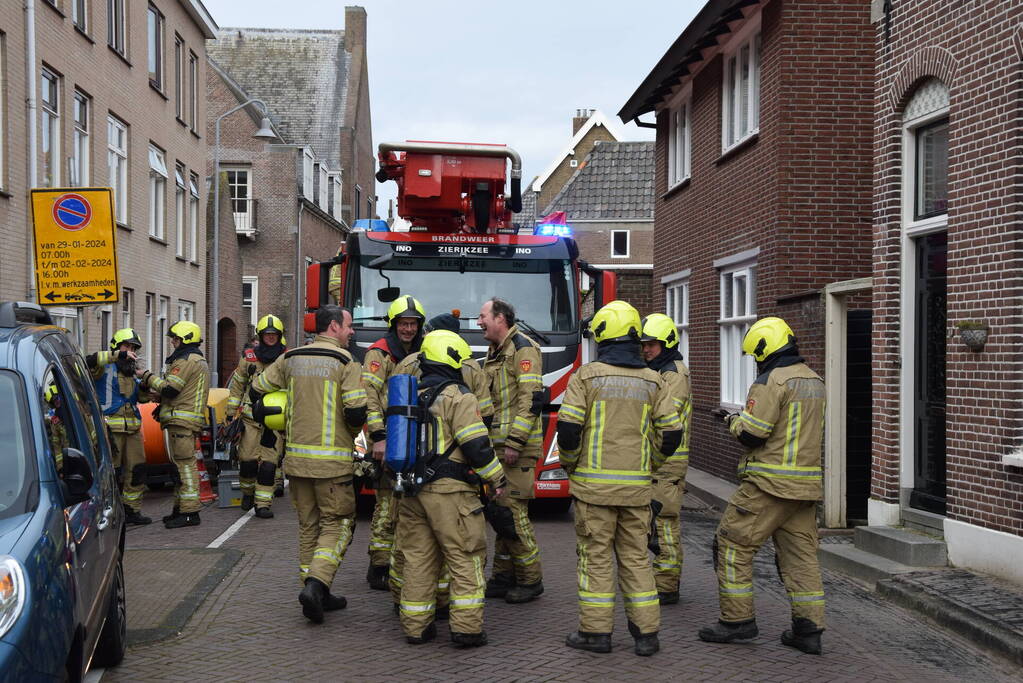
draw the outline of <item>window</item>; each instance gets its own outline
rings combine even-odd
[[[6,107],[7,93],[6,50],[6,35],[0,30],[0,189],[4,188],[8,185],[6,181],[7,161],[5,152],[7,140],[6,139]]]
[[[175,73],[174,90],[175,108],[177,119],[184,121],[185,117],[185,84],[186,76],[184,58],[184,44],[182,39],[179,35],[175,34],[175,42],[174,65]]]
[[[356,220],[360,219],[361,215],[361,188],[358,184],[355,187],[354,214],[353,219]]]
[[[689,283],[686,279],[668,283],[665,288],[665,312],[675,323],[679,339],[679,352],[688,360],[689,334]]]
[[[936,122],[921,126],[915,130],[915,138],[914,201],[914,218],[918,220],[938,216],[947,213],[948,188],[948,146],[949,118],[944,118]]]
[[[340,173],[332,175],[332,189],[331,212],[332,216],[338,219],[341,219],[342,199],[342,186]]]
[[[307,148],[303,150],[303,175],[302,196],[312,201],[314,189],[314,158],[310,149]]]
[[[121,309],[121,328],[129,328],[133,326],[133,320],[134,294],[133,289],[127,288],[122,289],[122,295],[120,303]]]
[[[195,303],[183,300],[178,300],[177,307],[177,321],[194,321],[195,317]]]
[[[170,301],[169,297],[164,296],[160,296],[157,323],[157,334],[154,343],[156,347],[157,355],[154,365],[152,367],[154,370],[162,367],[165,364],[167,341],[169,306]]]
[[[71,166],[71,184],[78,186],[88,186],[90,178],[90,149],[89,138],[91,113],[90,98],[82,92],[76,90],[74,96],[74,103],[73,116],[74,120],[73,143]]]
[[[691,155],[690,150],[690,105],[687,100],[676,108],[669,111],[668,162],[668,181],[669,187],[676,185],[689,178],[690,174]]]
[[[626,230],[611,230],[611,257],[616,258],[624,258],[630,256],[630,231]]]
[[[145,335],[144,339],[145,349],[145,363],[139,366],[155,371],[156,367],[152,365],[154,338],[154,318],[156,311],[156,295],[152,293],[146,293],[145,302]]]
[[[150,166],[149,181],[149,234],[160,240],[165,239],[165,214],[166,186],[168,175],[164,152],[155,146],[149,145],[149,162]]]
[[[192,262],[196,262],[197,258],[197,240],[199,213],[199,202],[198,177],[195,173],[191,173],[189,179],[189,234],[188,238],[189,250],[189,258]]]
[[[749,327],[755,320],[754,268],[752,264],[720,272],[720,292],[721,392],[721,402],[739,405],[744,404],[746,393],[756,376],[755,363],[752,357],[743,355],[741,346],[743,338]]]
[[[726,53],[724,57],[722,93],[722,148],[726,150],[738,144],[758,131],[759,124],[760,48],[760,35],[757,33],[737,46],[733,52]]]
[[[42,72],[41,105],[42,105],[40,142],[43,156],[43,171],[40,185],[47,187],[57,187],[60,182],[60,142],[61,138],[60,127],[60,78],[52,72],[44,68]]]
[[[326,166],[323,164],[319,164],[318,183],[318,206],[326,211],[328,207],[328,172]]]
[[[87,0],[71,0],[71,13],[73,25],[84,33],[87,32]]]
[[[67,330],[72,338],[77,338],[78,324],[78,313],[76,309],[71,307],[48,307],[47,311],[50,315],[54,325],[61,327]]]
[[[164,66],[163,45],[164,17],[154,6],[150,4],[147,15],[148,72],[151,85],[162,91],[164,84],[163,78]]]
[[[918,86],[907,104],[903,114],[903,220],[907,234],[914,237],[936,229],[944,229],[947,224],[949,125],[949,88],[938,78],[929,78]]]
[[[188,223],[188,205],[186,197],[185,172],[184,166],[178,161],[175,168],[175,231],[176,256],[184,258],[186,251],[186,227]]]
[[[249,323],[248,336],[254,334],[255,327],[258,321],[258,276],[242,276],[242,304],[243,312]]]
[[[127,55],[126,28],[126,0],[107,0],[108,45],[115,51],[123,56]]]
[[[189,52],[188,73],[188,101],[189,123],[193,131],[197,129],[198,120],[197,75],[198,65],[198,59],[194,52]]]
[[[251,169],[247,167],[222,167],[227,177],[230,200],[235,228],[237,232],[251,235],[255,230],[253,210],[251,179]]]
[[[113,312],[110,305],[99,307],[99,313],[101,332],[101,338],[104,345],[112,338],[114,330],[113,327]]]
[[[366,217],[372,220],[373,216],[373,202],[371,197],[367,201],[367,212]]]
[[[111,115],[108,115],[108,179],[114,194],[115,214],[118,223],[128,224],[128,129],[127,125]]]

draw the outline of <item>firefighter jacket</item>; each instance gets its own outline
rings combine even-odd
[[[387,406],[387,381],[394,372],[397,364],[407,356],[408,352],[392,330],[369,348],[365,356],[361,380],[367,394],[367,405],[368,409],[367,428],[372,441],[378,442],[386,438],[386,423],[384,417]],[[410,351],[417,351],[422,338],[418,334],[411,346]]]
[[[680,478],[685,476],[687,470],[689,458],[689,440],[692,405],[692,396],[689,370],[681,360],[674,360],[659,369],[661,377],[670,396],[673,408],[678,414],[682,428],[682,436],[680,444],[674,453],[670,455],[658,471],[659,475],[668,478],[676,477]],[[660,447],[662,441],[658,438],[655,442],[655,446]]]
[[[540,416],[545,402],[540,347],[532,340],[520,332],[517,326],[512,326],[504,340],[499,344],[491,344],[483,369],[489,381],[494,410],[494,419],[490,432],[495,449],[505,445],[521,452],[521,459],[537,460],[542,440],[542,429]]]
[[[207,362],[196,344],[187,344],[179,347],[167,360],[167,368],[162,378],[148,371],[142,377],[142,385],[160,396],[159,419],[161,427],[165,429],[169,426],[179,426],[196,433],[200,431],[206,423],[206,408],[208,396],[209,370]]]
[[[310,344],[288,351],[256,377],[251,390],[261,394],[283,389],[289,392],[286,420],[285,470],[289,476],[320,478],[352,476],[354,438],[366,420],[366,392],[360,384],[361,366],[335,339],[318,334]]]
[[[236,369],[232,374],[228,384],[229,396],[227,407],[227,415],[235,416],[240,405],[242,412],[241,416],[248,424],[255,425],[256,421],[252,414],[251,398],[248,391],[255,378],[269,366],[261,362],[253,349],[246,349],[243,354]]]
[[[426,452],[442,455],[454,446],[447,459],[475,470],[478,475],[495,487],[504,486],[505,478],[503,468],[494,453],[487,430],[482,421],[477,401],[471,390],[459,384],[450,384],[443,389],[430,406],[429,410],[432,417],[426,428]],[[421,490],[438,493],[447,493],[463,491],[477,492],[477,488],[459,477],[444,476],[425,484]],[[424,392],[429,389],[420,392],[420,401]]]
[[[118,352],[100,351],[87,357],[87,361],[106,423],[111,432],[120,433],[136,433],[141,427],[141,416],[137,404],[150,401],[149,393],[141,389],[141,382],[133,375],[126,375],[118,370],[117,361]]]
[[[749,391],[745,408],[730,421],[729,429],[749,450],[740,462],[739,477],[752,482],[763,491],[779,498],[802,500],[819,500],[822,495],[822,444],[825,407],[825,386],[822,378],[807,367],[801,358],[793,357],[790,364],[777,365],[758,376]]]
[[[611,506],[645,506],[651,502],[652,475],[677,448],[681,438],[681,421],[671,395],[659,373],[646,367],[623,367],[598,361],[588,363],[575,372],[569,381],[558,417],[558,437],[561,464],[569,473],[572,496],[587,503]],[[654,450],[655,439],[661,439],[661,449]]]
[[[461,370],[462,380],[475,396],[477,400],[480,413],[485,425],[491,420],[494,414],[494,409],[489,387],[488,379],[475,359],[468,359],[463,362]],[[422,352],[416,352],[409,355],[394,367],[393,374],[411,374],[421,379],[420,358]]]

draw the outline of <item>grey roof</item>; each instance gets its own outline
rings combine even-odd
[[[252,96],[264,100],[270,110],[271,119],[290,143],[311,146],[318,159],[325,160],[334,169],[340,168],[340,128],[344,125],[349,57],[344,48],[344,31],[332,31],[244,28],[224,28],[219,31],[216,39],[207,43],[208,54],[237,84]]]
[[[653,219],[654,199],[654,141],[639,141],[635,142],[597,142],[594,148],[562,189],[540,213],[545,215],[555,211],[565,211],[569,222],[576,220]]]
[[[538,193],[529,189],[522,190],[522,211],[513,215],[512,219],[513,225],[519,228],[525,228],[534,229],[536,222],[536,208]]]

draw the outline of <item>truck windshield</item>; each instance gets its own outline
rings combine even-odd
[[[494,296],[507,300],[515,307],[516,315],[538,330],[546,332],[571,332],[577,329],[576,300],[572,265],[569,260],[553,259],[487,259],[395,256],[384,267],[384,273],[390,280],[390,286],[399,288],[401,295],[412,295],[422,303],[429,317],[459,308],[462,317],[476,317],[483,302]],[[351,268],[347,291],[347,304],[352,308],[356,326],[386,328],[385,316],[390,303],[378,301],[377,290],[389,286],[380,271],[367,265],[375,257],[361,256],[358,268]]]
[[[0,422],[0,444],[5,445],[0,451],[0,519],[25,512],[25,490],[30,468],[28,443],[29,439],[26,433],[25,407],[21,384],[14,372],[0,369],[0,414],[6,416]]]

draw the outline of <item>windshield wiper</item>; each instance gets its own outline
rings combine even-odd
[[[353,318],[353,322],[364,321],[368,320],[373,321],[385,321],[387,317],[380,315],[375,316],[366,316]]]
[[[516,324],[522,327],[532,336],[536,339],[546,344],[550,344],[551,342],[549,338],[537,330],[531,325],[521,318],[516,318]]]

